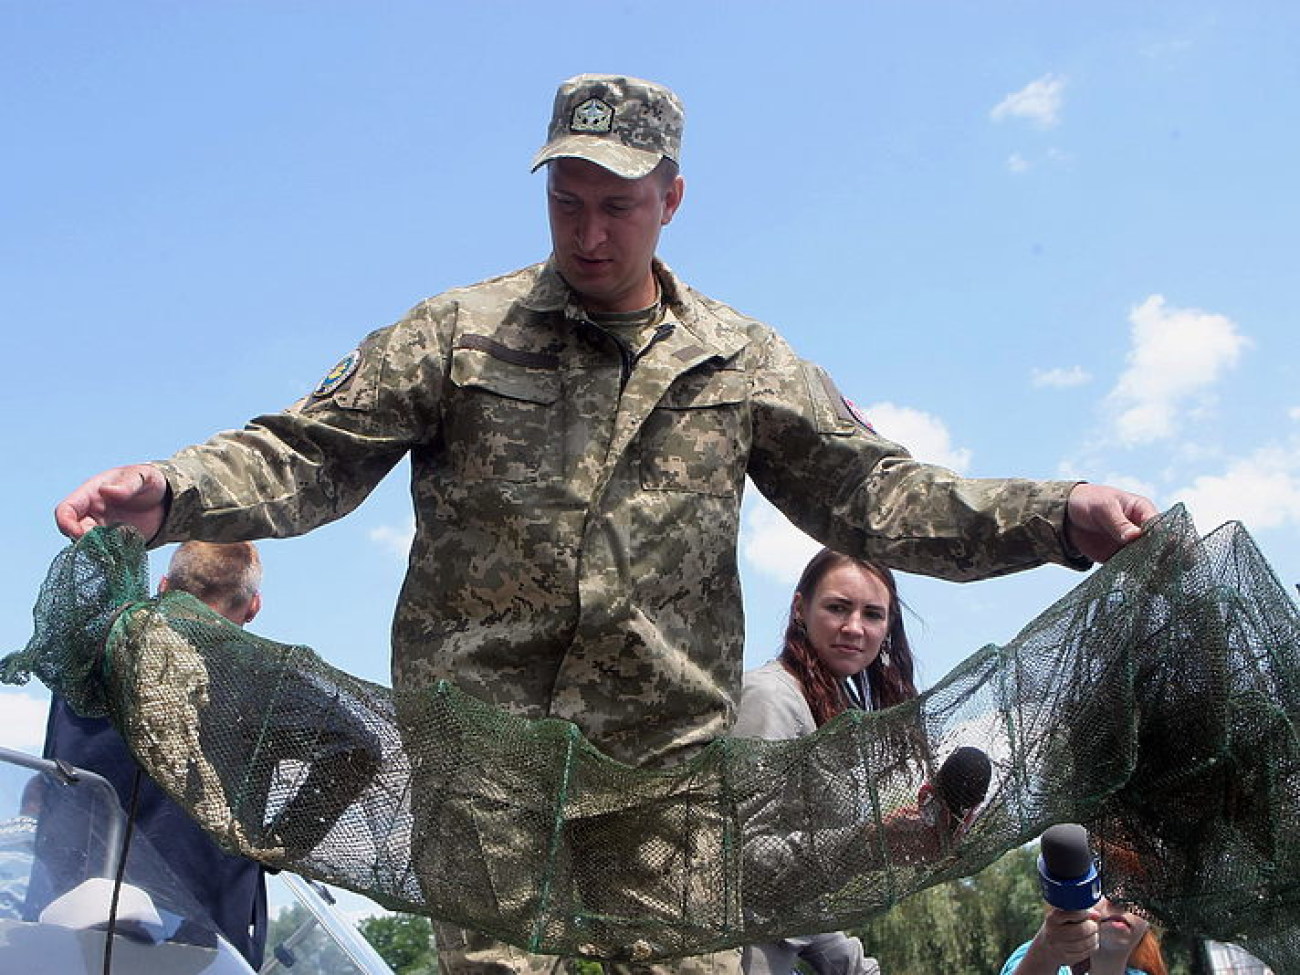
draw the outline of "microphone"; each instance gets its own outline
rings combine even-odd
[[[979,749],[971,746],[962,746],[949,755],[936,772],[932,781],[922,786],[919,798],[919,808],[923,822],[930,827],[941,826],[954,838],[960,835],[968,825],[966,820],[987,794],[992,776],[992,765],[987,755]]]
[[[985,752],[972,746],[962,746],[955,750],[942,764],[935,775],[934,786],[935,792],[955,821],[961,823],[971,811],[983,801],[988,791],[992,774],[992,765]]]
[[[1101,900],[1101,880],[1089,845],[1087,831],[1078,824],[1066,823],[1052,826],[1041,835],[1038,871],[1042,894],[1047,903],[1062,910],[1077,911],[1089,910]],[[1081,975],[1089,970],[1091,959],[1084,959],[1071,965],[1073,975]]]

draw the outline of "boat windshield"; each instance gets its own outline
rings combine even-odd
[[[209,975],[253,975],[247,963],[218,933],[217,925],[177,878],[144,834],[132,829],[111,785],[96,774],[0,747],[0,970],[168,975],[181,972]],[[391,970],[337,908],[327,888],[283,873],[270,877],[273,924],[262,973],[290,970],[296,975],[392,975]],[[110,954],[111,968],[105,968],[104,952]]]

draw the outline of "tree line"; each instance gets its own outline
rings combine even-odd
[[[962,973],[997,975],[1010,952],[1032,937],[1042,921],[1044,908],[1037,880],[1036,845],[1015,849],[976,875],[919,892],[851,932],[861,938],[868,953],[879,961],[883,975],[958,975]],[[437,975],[437,962],[428,919],[412,915],[392,914],[368,918],[358,927],[398,975]],[[1170,975],[1208,975],[1209,971],[1199,942],[1165,931],[1161,940]],[[567,964],[571,975],[603,975],[600,963],[575,958]]]

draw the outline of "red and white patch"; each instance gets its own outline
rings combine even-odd
[[[851,400],[843,396],[843,403],[850,414],[860,425],[873,434],[877,433],[873,426],[868,420],[862,410]]]

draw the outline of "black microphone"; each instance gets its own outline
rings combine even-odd
[[[1101,900],[1101,883],[1095,860],[1089,845],[1087,831],[1078,824],[1066,823],[1052,826],[1041,835],[1038,868],[1041,891],[1046,902],[1052,906],[1067,911],[1089,910]],[[1089,971],[1089,958],[1072,964],[1071,971],[1077,975]]]
[[[992,765],[985,752],[972,746],[962,746],[954,751],[942,764],[935,775],[934,784],[935,793],[958,824],[987,796],[992,774]]]

